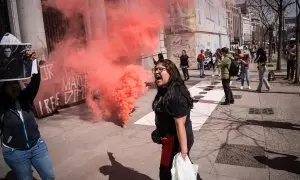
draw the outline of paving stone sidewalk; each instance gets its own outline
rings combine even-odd
[[[253,64],[251,71],[251,85],[253,90],[239,90],[240,81],[233,81],[234,93],[237,98],[234,105],[228,106],[218,106],[200,130],[195,132],[195,143],[192,149],[191,158],[199,167],[199,171],[203,180],[300,180],[300,114],[299,110],[300,106],[300,88],[283,80],[281,76],[271,83],[272,88],[270,92],[264,91],[258,94],[254,91],[257,85],[257,72]],[[56,174],[58,180],[139,180],[158,180],[158,171],[161,148],[151,141],[150,135],[155,127],[132,124],[151,111],[151,104],[155,93],[155,89],[150,89],[138,102],[136,110],[132,115],[126,129],[121,128],[112,122],[96,121],[91,122],[92,116],[85,105],[81,105],[64,110],[54,116],[39,120],[40,131],[47,141],[51,158],[52,158]],[[12,175],[1,156],[0,163],[0,179],[10,179]],[[187,83],[189,87],[204,79],[198,78],[198,71],[192,69],[191,73],[192,77]],[[209,76],[204,80],[219,80]],[[34,176],[39,179],[36,171]]]

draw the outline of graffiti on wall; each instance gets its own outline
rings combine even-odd
[[[179,58],[182,52],[182,50],[186,50],[187,54],[190,58],[189,60],[190,62],[190,66],[194,66],[192,65],[196,62],[196,58],[195,42],[195,38],[194,34],[175,34],[173,35],[168,35],[166,36],[166,40],[168,56],[170,59],[176,63],[176,65],[179,65],[180,61],[180,59]]]
[[[79,101],[84,100],[86,97],[86,91],[85,76],[71,71],[72,72],[65,72],[65,76],[62,81],[62,93],[64,101],[61,101],[60,104],[62,106],[75,103]]]
[[[41,83],[39,91],[34,103],[36,111],[37,117],[42,117],[50,115],[58,111],[58,109],[78,103],[84,101],[86,98],[86,79],[85,75],[79,74],[75,72],[64,70],[64,72],[57,75],[54,70],[56,64],[50,63],[46,63],[40,67],[41,71]]]

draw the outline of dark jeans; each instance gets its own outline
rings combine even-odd
[[[287,63],[287,77],[285,78],[293,80],[294,76],[295,68],[295,61],[291,60],[288,60]]]
[[[200,77],[204,77],[204,63],[202,60],[199,64],[200,70]]]
[[[249,86],[250,85],[249,78],[250,80],[249,75],[249,69],[241,69],[241,86],[245,86],[244,85],[245,78],[248,85]]]
[[[184,67],[183,66],[182,70],[184,77],[185,80],[189,80],[189,72],[188,68]]]
[[[215,72],[216,64],[217,63],[215,63],[212,61],[211,60],[212,67]]]
[[[225,102],[228,103],[233,102],[234,100],[231,88],[230,87],[230,79],[222,79],[222,83],[225,95]]]
[[[35,146],[28,150],[18,150],[11,148],[3,146],[3,156],[5,161],[8,165],[16,174],[18,180],[31,180],[33,179],[32,170],[32,165],[36,169],[40,176],[42,180],[55,180],[53,167],[48,154],[48,149],[46,144],[43,139],[44,138],[40,138]]]

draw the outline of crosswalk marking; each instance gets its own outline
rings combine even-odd
[[[201,81],[201,82],[197,84],[190,88],[189,89],[190,92],[192,97],[197,96],[205,96],[201,98],[200,97],[199,102],[194,102],[194,107],[191,112],[191,118],[193,130],[195,131],[199,130],[209,117],[222,99],[224,95],[224,92],[222,88],[221,82],[212,83],[211,81]],[[155,112],[151,112],[146,115],[140,119],[134,123],[140,125],[155,126]],[[212,88],[213,89],[208,91],[203,89],[209,88],[207,87],[209,86],[215,86]],[[200,92],[207,92],[207,94],[200,94]]]

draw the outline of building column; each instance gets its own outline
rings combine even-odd
[[[106,17],[107,19],[106,15],[105,4],[104,0],[89,0],[87,6],[85,16],[86,16],[85,21],[85,25],[88,38],[90,40],[100,38],[98,37],[104,38],[106,33],[106,22],[107,24]]]
[[[47,46],[45,32],[43,17],[42,9],[41,0],[18,0],[17,5],[19,21],[21,38],[22,42],[27,43],[31,43],[32,45],[32,49],[37,52],[42,60],[45,60],[45,58],[47,54]]]
[[[7,4],[9,17],[11,33],[20,40],[21,40],[20,29],[19,24],[18,11],[17,7],[16,0],[7,0]]]

